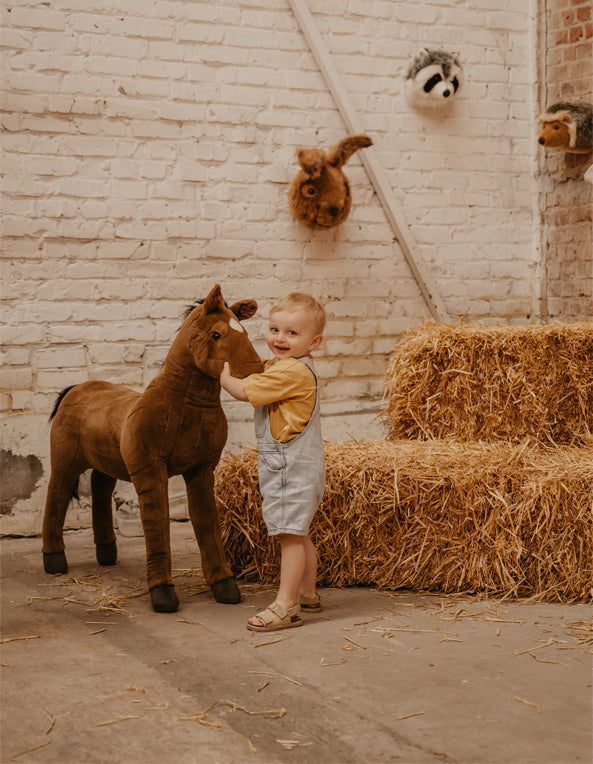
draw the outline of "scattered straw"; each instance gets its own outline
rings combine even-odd
[[[283,637],[285,638],[280,638],[259,643],[252,645],[256,648],[262,647],[263,646],[267,646],[285,641],[286,641],[291,638],[289,637]]]
[[[289,682],[299,686],[303,686],[303,684],[297,680],[285,675],[273,672],[257,671],[249,670],[248,673],[250,674],[265,675],[274,677],[278,677],[284,679]]]
[[[232,701],[226,700],[216,700],[204,711],[192,715],[188,717],[179,717],[179,721],[195,721],[220,730],[226,732],[219,722],[211,722],[205,717],[217,706],[224,705],[252,716],[262,716],[269,719],[275,719],[283,717],[286,713],[286,709],[282,708],[257,711],[253,711]]]
[[[283,717],[286,713],[286,709],[282,708],[280,709],[276,709],[256,711],[249,710],[243,706],[231,701],[226,700],[219,702],[229,706],[235,710],[241,711],[249,715],[259,715],[269,719],[274,719]]]
[[[518,651],[513,653],[514,656],[518,656],[524,654],[531,653],[537,650],[549,647],[558,642],[558,640],[552,638],[545,643],[520,651]]]
[[[130,715],[123,717],[119,717],[92,725],[95,728],[113,725],[122,722],[142,718],[137,715]]]
[[[31,747],[25,750],[11,756],[9,760],[14,761],[16,758],[26,754],[40,749],[50,744],[53,740],[49,740],[41,744]]]
[[[559,661],[545,660],[541,659],[537,656],[536,656],[532,652],[528,653],[536,662],[541,663],[552,664],[561,665]]]
[[[572,636],[576,637],[579,645],[589,645],[593,644],[593,621],[578,621],[580,622],[566,624],[565,628],[571,632],[572,632]]]
[[[28,599],[56,600],[61,599],[64,605],[78,605],[86,608],[89,613],[102,612],[122,615],[126,614],[126,606],[130,600],[149,595],[143,578],[127,578],[112,574],[109,570],[100,572],[81,577],[74,577],[52,582],[51,587],[67,587],[67,594],[45,598],[30,598]],[[174,576],[177,593],[199,594],[205,591],[202,570],[198,567],[184,570]],[[90,623],[110,625],[115,622],[86,621]],[[90,633],[97,634],[105,629],[101,629]],[[76,588],[72,589],[73,583]]]
[[[395,718],[396,721],[402,720],[410,718],[421,715],[424,715],[425,711],[421,711],[417,712],[398,717]]]
[[[541,708],[538,704],[535,703],[525,699],[515,696],[515,699],[520,702],[527,705],[535,708],[538,712],[540,714],[542,713]]]
[[[364,650],[366,647],[355,641],[349,637],[342,637],[342,639],[344,639],[348,641],[357,647]]]
[[[0,639],[0,644],[3,644],[16,641],[34,639],[40,639],[40,635],[32,635],[30,636],[11,637]]]
[[[51,732],[55,724],[55,717],[50,713],[48,709],[44,707],[44,710],[48,715],[50,719],[50,723],[48,728],[45,733],[47,735]]]
[[[303,743],[303,742],[292,740],[279,740],[279,739],[275,741],[280,744],[286,750],[292,750],[298,747],[305,747],[313,744],[310,742]]]

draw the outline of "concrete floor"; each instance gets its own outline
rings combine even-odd
[[[109,570],[96,565],[90,530],[69,532],[66,539],[70,573],[52,578],[43,573],[39,538],[2,539],[1,762],[27,762],[159,764],[297,763],[351,764],[443,762],[465,764],[590,764],[592,757],[591,675],[593,642],[590,606],[503,601],[363,589],[322,590],[325,611],[306,618],[303,628],[270,634],[252,634],[245,629],[246,618],[270,602],[274,592],[261,586],[243,585],[243,603],[234,606],[215,603],[195,568],[200,563],[189,523],[172,523],[173,564],[181,606],[176,614],[153,613],[144,586],[144,539],[125,537],[118,539],[120,562]]]

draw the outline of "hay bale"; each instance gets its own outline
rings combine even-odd
[[[593,452],[591,448],[549,448],[527,444],[418,441],[326,443],[327,479],[323,503],[313,522],[311,532],[319,553],[319,584],[325,586],[369,585],[387,589],[408,588],[449,592],[482,592],[497,596],[529,597],[567,602],[587,601],[591,598],[593,546]],[[238,454],[229,454],[221,461],[215,477],[225,544],[234,574],[245,580],[275,583],[278,579],[278,545],[269,538],[261,517],[261,500],[257,479],[257,455],[253,448]]]
[[[394,349],[385,379],[384,393],[389,402],[382,417],[387,427],[387,438],[475,440],[522,442],[529,437],[545,443],[578,444],[593,433],[593,321],[545,326],[457,326],[429,323],[409,332]]]

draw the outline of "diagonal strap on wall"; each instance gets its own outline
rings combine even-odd
[[[432,317],[439,321],[450,321],[446,308],[433,282],[423,264],[401,208],[394,196],[391,187],[372,147],[360,150],[360,156],[410,269],[421,292]],[[340,76],[321,38],[304,0],[288,0],[294,14],[307,41],[314,57],[334,98],[348,130],[353,134],[364,132],[359,118],[354,108]]]

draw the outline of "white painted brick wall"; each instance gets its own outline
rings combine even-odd
[[[351,216],[342,226],[326,232],[309,231],[291,218],[287,203],[288,184],[298,169],[293,154],[301,145],[329,148],[348,132],[286,0],[83,0],[56,0],[51,5],[25,0],[3,7],[2,126],[3,214],[2,405],[26,427],[46,417],[60,388],[90,378],[104,378],[142,388],[156,372],[175,333],[183,307],[219,281],[227,298],[255,297],[261,306],[249,332],[262,352],[266,313],[273,299],[294,289],[312,292],[325,303],[329,318],[324,345],[317,355],[325,403],[331,412],[378,406],[390,349],[403,332],[429,314],[358,155],[346,165],[354,200]],[[453,317],[515,323],[538,318],[539,253],[534,235],[534,75],[529,66],[532,28],[529,0],[463,3],[441,0],[419,5],[415,0],[308,0],[307,4],[363,123],[432,277]],[[458,51],[465,70],[465,84],[451,111],[432,115],[413,111],[403,99],[402,77],[417,43]],[[39,431],[39,453],[45,453],[47,433]]]

